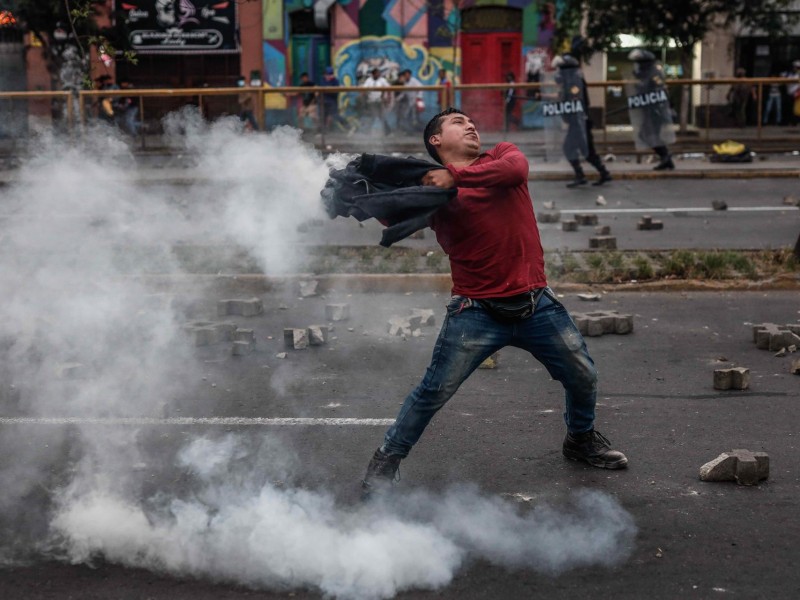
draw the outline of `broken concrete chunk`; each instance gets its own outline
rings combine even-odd
[[[610,235],[611,231],[611,227],[608,225],[603,225],[605,226],[601,226],[595,227],[595,234],[598,235],[602,236],[606,236]]]
[[[401,317],[395,316],[390,318],[388,325],[388,333],[392,336],[410,336],[411,334],[412,326],[407,317]]]
[[[220,341],[221,332],[215,327],[210,326],[206,327],[195,327],[189,330],[193,338],[195,346],[204,346],[216,344]]]
[[[791,366],[790,369],[790,373],[797,375],[800,375],[800,359],[798,359],[793,361]]]
[[[598,215],[594,214],[579,213],[574,216],[579,225],[584,226],[591,226],[598,225]]]
[[[234,339],[234,333],[237,329],[237,324],[230,322],[220,322],[210,325],[217,331],[219,340],[230,341]]]
[[[610,236],[595,236],[589,238],[589,249],[616,249],[617,247],[616,237]]]
[[[580,293],[576,295],[580,299],[584,301],[598,301],[600,300],[600,296],[599,294],[589,293]]]
[[[700,479],[704,481],[718,482],[723,481],[735,481],[742,485],[757,485],[759,481],[767,479],[769,475],[769,458],[767,453],[761,452],[753,452],[743,449],[737,449],[723,453],[715,459],[707,463],[700,468]]]
[[[234,315],[247,317],[259,315],[263,312],[263,302],[258,298],[253,298],[249,299],[234,299],[222,300],[218,302],[218,316],[225,316]]]
[[[561,218],[561,213],[558,211],[552,211],[550,212],[542,212],[537,215],[537,221],[541,223],[557,223]]]
[[[562,231],[567,232],[573,232],[578,231],[578,222],[573,219],[569,219],[571,220],[566,220],[562,222]]]
[[[620,335],[624,335],[629,333],[633,331],[633,315],[616,315],[614,323],[614,333]]]
[[[433,309],[419,308],[415,308],[410,311],[412,317],[419,317],[419,326],[435,326],[436,321],[435,316],[435,312]]]
[[[592,337],[600,336],[609,333],[624,335],[633,332],[633,315],[627,314],[621,315],[615,311],[595,311],[588,313],[573,313],[572,317],[581,334],[585,336]]]
[[[307,328],[308,341],[310,345],[315,346],[325,345],[328,341],[329,337],[329,328],[324,325],[312,325]]]
[[[300,297],[309,297],[317,295],[318,281],[316,280],[308,280],[304,281],[300,281],[298,286],[299,288],[299,293]]]
[[[255,337],[254,330],[250,329],[236,329],[233,334],[232,341],[242,341],[254,344],[255,342]]]
[[[250,342],[246,341],[234,341],[232,348],[232,354],[235,356],[243,356],[252,353],[254,348],[254,344]]]
[[[714,210],[726,210],[728,207],[726,202],[722,200],[713,200],[712,202],[712,206]]]
[[[328,304],[325,308],[327,321],[342,321],[350,318],[350,304]]]
[[[290,328],[284,328],[284,340],[286,347],[297,350],[304,349],[309,346],[307,331],[306,329]]]
[[[653,220],[651,216],[646,215],[641,218],[637,224],[637,230],[658,230],[663,229],[663,222],[659,220]]]

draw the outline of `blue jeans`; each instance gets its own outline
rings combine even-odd
[[[433,351],[431,362],[422,381],[407,397],[394,424],[387,430],[382,451],[394,455],[407,456],[436,412],[452,397],[464,380],[488,357],[503,347],[512,346],[526,350],[545,366],[552,377],[564,386],[566,403],[564,417],[569,432],[576,434],[592,430],[595,416],[596,392],[596,371],[583,338],[566,310],[549,289],[540,298],[533,316],[525,320],[508,324],[495,321],[482,306],[462,296],[453,296],[447,307],[447,313]]]

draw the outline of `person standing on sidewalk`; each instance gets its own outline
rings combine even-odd
[[[627,465],[625,454],[611,449],[610,442],[594,429],[596,396],[596,371],[584,340],[566,310],[546,284],[543,252],[528,186],[529,163],[517,146],[504,142],[481,154],[480,137],[472,120],[459,109],[449,108],[435,116],[425,127],[424,140],[428,153],[444,167],[427,172],[420,183],[444,189],[457,188],[457,196],[433,215],[429,222],[450,261],[454,288],[429,366],[420,384],[407,396],[394,424],[386,432],[383,443],[374,453],[361,484],[364,500],[391,488],[401,460],[406,458],[437,411],[453,396],[463,381],[488,357],[503,347],[512,346],[527,350],[546,367],[551,376],[565,386],[565,418],[567,431],[562,448],[563,456],[602,468],[621,469]]]
[[[748,82],[744,81],[732,85],[728,91],[727,98],[737,127],[744,128],[747,123],[747,114],[750,101],[757,98],[754,86]],[[742,67],[735,70],[735,78],[740,79],[745,78],[746,72]]]
[[[385,136],[391,135],[391,130],[387,118],[387,114],[388,106],[391,100],[391,93],[383,91],[379,88],[389,87],[389,83],[381,74],[379,68],[373,68],[371,72],[371,76],[363,82],[362,87],[374,90],[366,93],[366,101],[367,123],[365,129],[368,134],[373,128],[376,120],[380,121]]]

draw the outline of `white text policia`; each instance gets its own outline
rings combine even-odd
[[[628,108],[638,108],[654,104],[669,102],[666,93],[663,89],[661,90],[639,94],[628,97]]]
[[[554,103],[546,103],[542,105],[543,116],[555,116],[565,114],[572,114],[584,112],[581,100],[573,100],[571,101],[565,101]]]

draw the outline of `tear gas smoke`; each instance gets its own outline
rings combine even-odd
[[[311,587],[342,598],[390,597],[402,589],[444,587],[464,563],[476,557],[502,565],[556,573],[573,566],[614,563],[627,557],[635,531],[630,517],[612,498],[595,492],[582,495],[566,510],[543,507],[523,514],[508,503],[470,489],[454,490],[437,497],[420,492],[405,496],[402,503],[344,510],[329,493],[286,485],[303,470],[283,442],[265,435],[254,448],[235,436],[194,439],[174,454],[148,451],[148,436],[158,435],[145,429],[83,426],[59,430],[6,425],[0,439],[0,565],[45,555],[86,563],[99,553],[112,562],[269,588]],[[166,127],[196,159],[195,168],[177,175],[201,181],[182,191],[144,184],[126,144],[106,130],[91,131],[77,149],[43,134],[37,150],[16,173],[16,183],[0,191],[0,284],[4,297],[0,322],[0,400],[5,415],[48,416],[167,416],[201,376],[201,365],[180,330],[186,317],[169,295],[155,294],[138,274],[153,272],[152,256],[159,256],[158,272],[180,273],[175,247],[186,240],[237,244],[247,248],[268,275],[293,271],[302,259],[296,226],[322,214],[318,195],[327,175],[326,163],[286,128],[267,135],[242,136],[235,118],[207,124],[188,109],[167,119]],[[175,470],[192,473],[191,489],[171,490]],[[169,473],[163,486],[153,484],[140,465]]]
[[[600,492],[577,493],[570,506],[557,509],[543,505],[525,514],[506,501],[481,494],[475,487],[456,488],[438,496],[419,491],[382,505],[362,507],[349,511],[337,506],[330,494],[299,489],[283,489],[268,483],[257,489],[241,477],[238,485],[231,485],[231,460],[243,452],[232,435],[218,441],[196,440],[179,454],[180,465],[193,471],[203,486],[191,499],[173,497],[151,512],[118,494],[96,488],[68,498],[52,525],[63,538],[69,559],[85,563],[99,553],[113,562],[183,575],[211,577],[254,587],[280,589],[310,587],[340,598],[388,598],[407,588],[443,588],[467,560],[480,559],[511,568],[530,568],[553,575],[577,566],[612,565],[628,557],[635,531],[631,517],[614,499]]]

